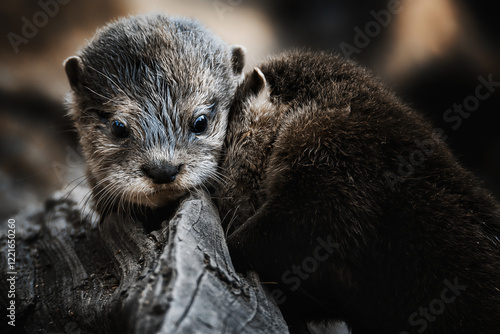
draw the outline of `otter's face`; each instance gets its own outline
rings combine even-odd
[[[243,52],[239,47],[229,48],[197,26],[188,25],[184,22],[167,22],[163,16],[121,20],[105,29],[82,51],[80,56],[68,59],[65,65],[67,74],[73,90],[71,115],[79,132],[81,144],[88,168],[88,178],[99,210],[124,209],[130,204],[159,207],[186,194],[189,190],[219,180],[217,166],[226,131],[228,113],[236,87],[241,76]],[[184,37],[181,29],[195,29]]]

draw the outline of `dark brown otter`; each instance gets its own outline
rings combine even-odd
[[[66,60],[65,67],[72,90],[70,102],[70,114],[77,128],[88,169],[87,174],[96,208],[101,214],[110,211],[130,212],[135,206],[142,210],[161,207],[178,199],[193,189],[209,185],[220,178],[217,166],[226,131],[228,113],[238,84],[241,80],[244,61],[244,50],[239,47],[230,47],[195,21],[179,18],[169,18],[159,13],[125,18],[105,26],[77,55]]]
[[[291,52],[273,58],[249,74],[237,93],[231,112],[223,159],[221,165],[228,180],[220,190],[219,207],[229,233],[228,242],[234,263],[240,270],[253,269],[259,273],[263,282],[271,282],[270,289],[288,321],[293,324],[299,320],[345,320],[353,333],[497,333],[500,326],[500,232],[499,205],[470,172],[461,167],[443,140],[441,132],[433,129],[423,117],[400,101],[369,73],[352,62],[325,53]]]

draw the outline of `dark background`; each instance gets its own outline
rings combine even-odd
[[[349,55],[378,74],[407,102],[425,114],[448,135],[448,142],[462,163],[475,172],[486,186],[500,199],[500,135],[499,127],[500,86],[457,127],[454,122],[446,122],[443,117],[448,109],[474,95],[480,76],[500,82],[498,13],[494,1],[400,0],[397,13],[389,12],[395,2],[380,1],[218,0],[133,0],[121,1],[47,0],[35,1],[19,0],[0,3],[0,219],[6,219],[23,210],[28,210],[38,205],[54,191],[75,185],[81,180],[83,167],[76,148],[76,138],[69,121],[65,117],[64,99],[69,89],[62,65],[64,59],[74,54],[97,29],[110,20],[124,15],[155,11],[197,18],[229,43],[244,45],[248,50],[247,70],[271,53],[294,47],[340,52],[357,49]],[[12,43],[13,34],[26,40],[16,48]],[[24,27],[27,22],[39,24],[35,32]],[[377,23],[376,17],[382,17],[383,24]],[[359,31],[371,36],[360,37]]]

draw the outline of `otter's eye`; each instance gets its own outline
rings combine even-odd
[[[128,133],[128,130],[126,126],[121,122],[117,120],[114,120],[111,124],[111,130],[113,135],[119,138],[123,138],[127,137]]]
[[[207,116],[203,115],[201,115],[194,121],[192,131],[196,134],[200,134],[204,132],[207,128],[208,124],[208,120]]]

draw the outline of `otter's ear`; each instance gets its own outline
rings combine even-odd
[[[69,58],[64,61],[64,65],[67,76],[72,89],[75,91],[78,90],[79,86],[80,86],[80,82],[83,66],[81,58],[77,56],[74,56]]]
[[[245,77],[245,80],[241,87],[241,93],[243,97],[250,98],[252,99],[252,105],[257,106],[269,102],[270,96],[269,88],[266,81],[265,77],[263,73],[259,68],[255,67],[254,70]]]
[[[267,90],[265,76],[259,68],[255,67],[251,74],[247,77],[245,84],[245,87],[248,93],[255,94],[253,95],[258,96],[262,94],[267,94],[268,88]]]
[[[233,72],[236,76],[241,75],[245,64],[245,57],[246,51],[244,47],[236,45],[232,45],[234,46],[231,46],[231,63]]]

